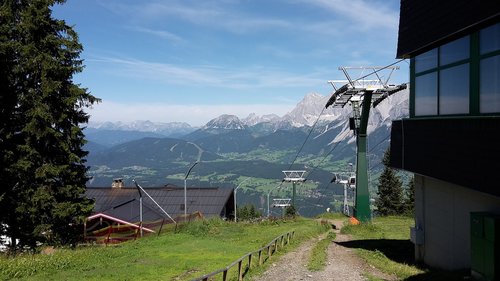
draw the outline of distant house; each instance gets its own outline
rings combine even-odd
[[[401,0],[397,58],[410,58],[410,118],[393,121],[391,139],[391,166],[415,173],[415,228],[412,233],[416,258],[432,266],[450,270],[474,267],[491,259],[497,268],[496,278],[499,278],[500,240],[500,226],[495,216],[500,214],[500,4],[498,0],[473,1],[465,0]],[[481,246],[478,241],[484,238],[485,244]],[[489,218],[483,220],[483,215]]]
[[[87,187],[86,194],[87,198],[95,200],[94,213],[102,213],[124,221],[135,223],[140,221],[140,214],[139,193],[136,187],[124,187],[119,178],[113,182],[112,187]],[[187,214],[199,212],[205,217],[218,217],[227,218],[234,215],[234,189],[206,187],[208,188],[187,187]],[[179,217],[184,214],[184,188],[173,186],[167,186],[165,187],[149,187],[145,189],[150,196],[173,218]],[[143,221],[155,221],[163,219],[167,217],[155,203],[143,193]]]

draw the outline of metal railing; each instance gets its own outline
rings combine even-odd
[[[278,252],[278,249],[281,248],[290,243],[290,239],[292,239],[294,235],[294,231],[290,232],[286,233],[279,236],[274,239],[269,243],[263,247],[255,251],[246,254],[226,267],[215,271],[191,280],[194,281],[203,281],[214,280],[212,277],[222,273],[222,280],[226,281],[228,277],[228,271],[233,267],[237,266],[238,270],[238,280],[242,281],[246,272],[251,269],[252,265],[252,256],[258,256],[258,264],[259,266],[270,259],[274,252]],[[249,260],[248,261],[245,266],[245,260]],[[267,254],[267,259],[263,256]]]

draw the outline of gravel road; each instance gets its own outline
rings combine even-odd
[[[336,239],[328,246],[328,259],[326,268],[322,271],[312,272],[307,269],[307,265],[311,250],[317,241],[325,237],[325,233],[316,238],[305,242],[295,250],[287,253],[278,260],[271,261],[269,269],[260,276],[253,280],[275,281],[294,280],[334,280],[351,281],[366,280],[365,273],[384,280],[398,280],[395,276],[385,274],[374,268],[369,265],[356,255],[355,250],[344,247],[334,242],[341,242],[350,241],[352,237],[340,233],[339,230],[334,230],[336,233]],[[339,220],[332,221],[332,223],[341,228],[343,222]]]

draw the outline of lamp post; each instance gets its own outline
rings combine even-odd
[[[236,193],[238,188],[246,181],[250,179],[250,177],[247,178],[240,183],[238,185],[234,190],[234,209],[235,207],[234,212],[234,222],[237,222],[237,213],[236,200],[237,202],[236,197]]]
[[[189,169],[186,174],[184,180],[184,219],[186,219],[187,215],[187,178],[189,175],[191,171],[198,162],[197,160]]]

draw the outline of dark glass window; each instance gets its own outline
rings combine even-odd
[[[480,67],[480,113],[496,113],[500,112],[500,55],[496,55],[498,56],[489,57],[481,60]]]
[[[415,57],[415,70],[417,73],[431,69],[436,68],[438,64],[438,50],[437,48],[424,53],[419,55]]]
[[[500,23],[498,23],[480,31],[480,54],[484,54],[495,51],[500,50]]]
[[[459,39],[451,42],[444,45],[439,48],[440,55],[439,62],[440,66],[446,65],[452,63],[469,58],[470,54],[470,39],[468,35],[464,37]]]
[[[431,72],[431,73],[423,75],[416,77],[415,82],[415,115],[420,116],[437,115],[438,94],[437,77],[437,72]]]
[[[456,114],[469,114],[469,63],[463,64],[453,67],[441,70],[439,80],[439,115]]]

